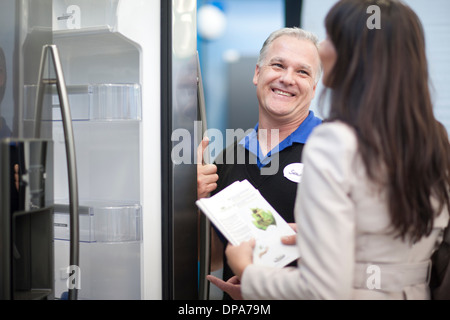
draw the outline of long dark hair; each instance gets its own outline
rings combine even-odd
[[[435,119],[429,89],[429,79],[423,28],[417,16],[408,6],[397,0],[340,0],[330,11],[324,21],[328,35],[336,48],[337,60],[327,82],[331,94],[329,120],[340,120],[352,126],[356,131],[359,149],[369,178],[387,191],[387,198],[393,229],[404,240],[408,235],[413,242],[431,233],[436,208],[431,198],[437,200],[438,212],[449,205],[450,165],[450,147],[447,133],[444,127]],[[370,5],[377,5],[380,10],[381,24],[379,29],[368,26],[370,16],[367,12]]]

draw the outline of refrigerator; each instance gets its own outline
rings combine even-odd
[[[202,131],[199,107],[199,71],[197,49],[196,0],[1,0],[0,9],[2,15],[14,11],[10,28],[15,31],[1,36],[14,37],[7,42],[12,48],[11,89],[14,93],[13,108],[1,113],[9,117],[15,136],[19,139],[31,138],[47,142],[45,162],[45,207],[51,208],[51,251],[48,269],[54,276],[47,299],[66,299],[69,291],[69,298],[92,300],[199,299],[198,212],[196,206],[196,175],[195,152]],[[73,137],[72,148],[75,165],[70,169],[70,143],[66,126],[70,127]],[[63,111],[68,108],[71,120],[68,125]],[[45,252],[41,248],[30,248],[31,252]],[[2,273],[9,268],[4,258]],[[62,77],[58,77],[57,66],[61,66]],[[46,49],[57,54],[45,56]],[[41,127],[36,138],[36,126]],[[41,100],[42,112],[37,111]],[[4,219],[4,229],[9,222]]]

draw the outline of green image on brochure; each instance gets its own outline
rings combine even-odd
[[[209,198],[200,199],[196,203],[200,209],[231,244],[236,245],[255,237],[256,242],[253,257],[254,263],[257,264],[278,267],[283,267],[295,260],[299,258],[297,246],[282,244],[280,238],[283,236],[296,234],[293,230],[277,212],[247,180],[243,180],[234,183],[213,196]]]
[[[276,221],[271,211],[258,208],[254,208],[250,210],[252,211],[252,216],[254,219],[253,224],[258,228],[263,230],[267,230],[267,228],[271,225],[276,225]]]

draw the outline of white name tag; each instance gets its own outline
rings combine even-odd
[[[304,167],[303,163],[293,163],[286,166],[283,171],[285,178],[286,178],[296,183],[300,183],[302,178],[303,168]]]

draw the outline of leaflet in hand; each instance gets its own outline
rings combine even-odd
[[[256,243],[253,255],[253,260],[255,264],[279,267],[283,267],[295,260],[299,257],[297,246],[293,245],[285,245],[281,243],[281,237],[296,234],[293,230],[286,222],[247,180],[243,180],[234,183],[210,198],[204,198],[197,201],[196,204],[205,214],[216,227],[227,239],[232,245],[238,245],[242,242],[255,238]]]

